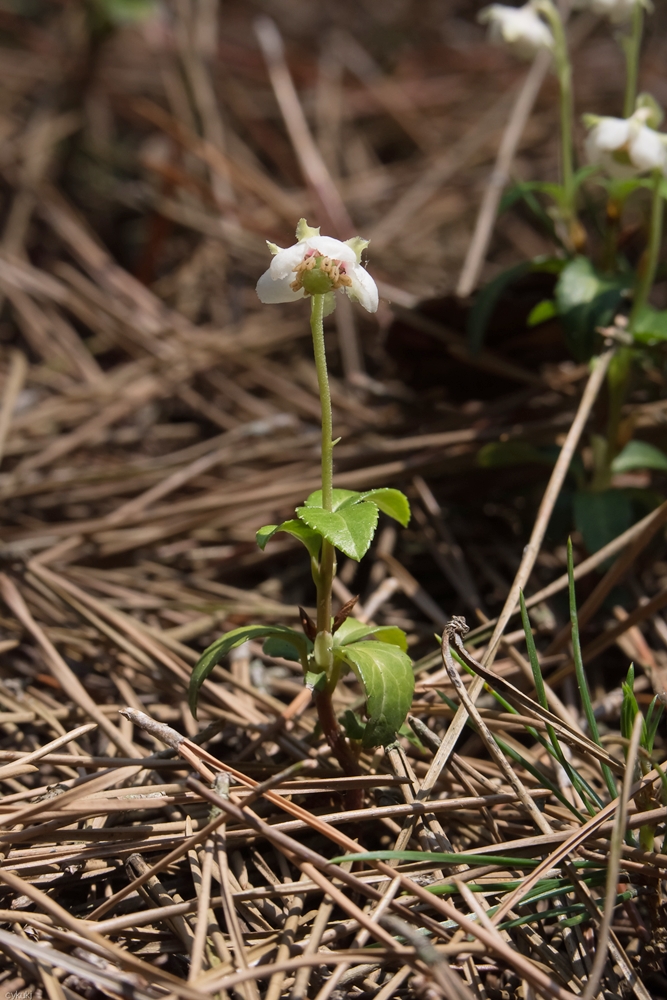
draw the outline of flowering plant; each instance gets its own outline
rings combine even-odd
[[[358,561],[369,550],[381,511],[406,527],[411,514],[406,496],[394,488],[378,488],[360,492],[333,488],[333,427],[324,338],[323,319],[335,309],[336,294],[343,292],[373,313],[378,307],[378,289],[360,260],[368,241],[356,238],[344,242],[324,236],[301,219],[296,232],[297,243],[285,250],[269,243],[273,261],[257,283],[257,293],[262,303],[285,303],[309,297],[311,304],[311,327],[322,414],[321,465],[321,489],[311,494],[295,512],[296,518],[259,528],[257,542],[262,550],[277,532],[286,532],[302,542],[308,553],[317,596],[316,621],[301,609],[302,632],[282,625],[247,625],[227,633],[207,648],[193,671],[189,694],[191,710],[196,714],[199,689],[219,661],[232,649],[250,639],[263,640],[266,653],[300,661],[306,683],[313,691],[322,730],[346,774],[357,773],[357,750],[390,743],[405,720],[412,699],[414,680],[404,632],[397,627],[366,624],[351,617],[354,600],[332,615],[332,585],[336,570],[336,551]],[[366,693],[366,723],[354,718],[348,725],[349,741],[340,730],[331,697],[342,674],[354,670]]]
[[[614,484],[614,475],[640,469],[667,469],[667,455],[646,442],[632,441],[632,428],[622,411],[635,369],[650,363],[667,339],[667,311],[656,310],[649,302],[658,269],[667,181],[667,135],[659,131],[663,113],[650,94],[637,94],[640,48],[648,0],[579,0],[578,5],[607,18],[614,25],[625,56],[626,76],[622,118],[584,115],[586,166],[575,169],[571,65],[563,22],[553,0],[531,0],[520,9],[493,4],[479,18],[490,24],[492,40],[502,41],[527,55],[548,48],[560,87],[561,151],[560,182],[522,182],[506,195],[505,207],[522,200],[555,243],[555,254],[524,262],[498,276],[477,295],[468,319],[471,349],[480,347],[487,321],[500,294],[514,280],[532,271],[550,272],[555,278],[554,297],[539,303],[527,318],[530,327],[558,317],[568,348],[578,361],[593,360],[604,343],[616,346],[608,371],[606,435],[591,435],[592,468],[587,476],[581,460],[571,470],[578,483],[573,498],[574,521],[590,551],[596,550],[629,525],[634,517],[632,496]],[[623,216],[631,200],[634,211],[643,210],[646,220],[644,249],[637,259],[625,251],[622,235]],[[482,448],[481,464],[500,464],[502,445]],[[544,461],[546,456],[535,450],[535,461]]]

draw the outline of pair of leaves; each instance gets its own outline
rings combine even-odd
[[[264,549],[268,541],[279,531],[284,531],[298,538],[306,546],[312,559],[318,560],[322,537],[353,560],[359,561],[369,548],[376,528],[380,510],[406,527],[410,517],[409,501],[398,489],[382,488],[363,492],[338,489],[333,490],[332,511],[323,509],[321,491],[316,491],[307,498],[304,505],[296,509],[298,520],[285,521],[280,525],[271,525],[261,528],[256,535],[259,548]]]
[[[366,693],[368,721],[363,731],[362,745],[369,748],[391,742],[403,723],[410,708],[414,689],[414,678],[411,661],[406,652],[407,642],[402,630],[394,626],[371,626],[349,617],[333,636],[333,661],[354,671]],[[222,658],[234,648],[249,640],[265,640],[264,649],[269,655],[279,655],[299,659],[307,669],[313,645],[304,635],[286,626],[247,625],[229,632],[208,647],[193,670],[189,687],[188,699],[192,715],[196,717],[199,692],[202,685]],[[306,682],[317,689],[322,677],[314,672],[307,672]]]

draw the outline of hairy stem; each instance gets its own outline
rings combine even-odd
[[[325,350],[323,325],[324,295],[312,295],[311,327],[321,409],[321,459],[322,505],[325,510],[332,511],[333,469],[333,429],[331,399]],[[328,541],[323,539],[317,585],[317,633],[329,633],[331,629],[331,591],[335,568],[335,550]],[[322,662],[319,666],[328,671],[331,664]]]

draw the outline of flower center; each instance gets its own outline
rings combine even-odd
[[[352,286],[352,281],[345,269],[347,264],[322,255],[318,255],[316,251],[310,251],[298,265],[293,269],[296,276],[290,286],[294,292],[304,289],[305,293],[310,295],[323,294],[343,288]]]

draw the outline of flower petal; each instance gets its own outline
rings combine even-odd
[[[619,149],[629,140],[631,133],[631,127],[628,120],[612,117],[603,117],[599,123],[591,133],[591,139],[599,150],[606,150],[610,151]]]
[[[272,269],[268,269],[260,278],[255,289],[261,302],[265,304],[273,304],[291,302],[295,301],[304,297],[304,290],[302,288],[295,292],[290,286],[290,276],[288,275],[282,278],[273,279]]]
[[[274,280],[284,278],[292,274],[295,268],[304,258],[306,251],[306,244],[302,242],[280,251],[273,258],[270,265],[271,274]]]
[[[377,311],[379,300],[378,290],[374,280],[362,265],[346,266],[346,272],[352,280],[352,286],[346,288],[347,293],[350,298],[359,302],[366,311],[373,313]]]
[[[667,152],[661,134],[645,126],[641,126],[630,141],[629,149],[630,159],[638,170],[643,171],[658,169],[664,170],[667,165]]]
[[[319,253],[332,259],[352,263],[356,263],[356,254],[352,248],[343,242],[331,237],[323,236],[315,236],[307,239],[301,245],[303,248],[304,244],[310,249],[316,250]]]

